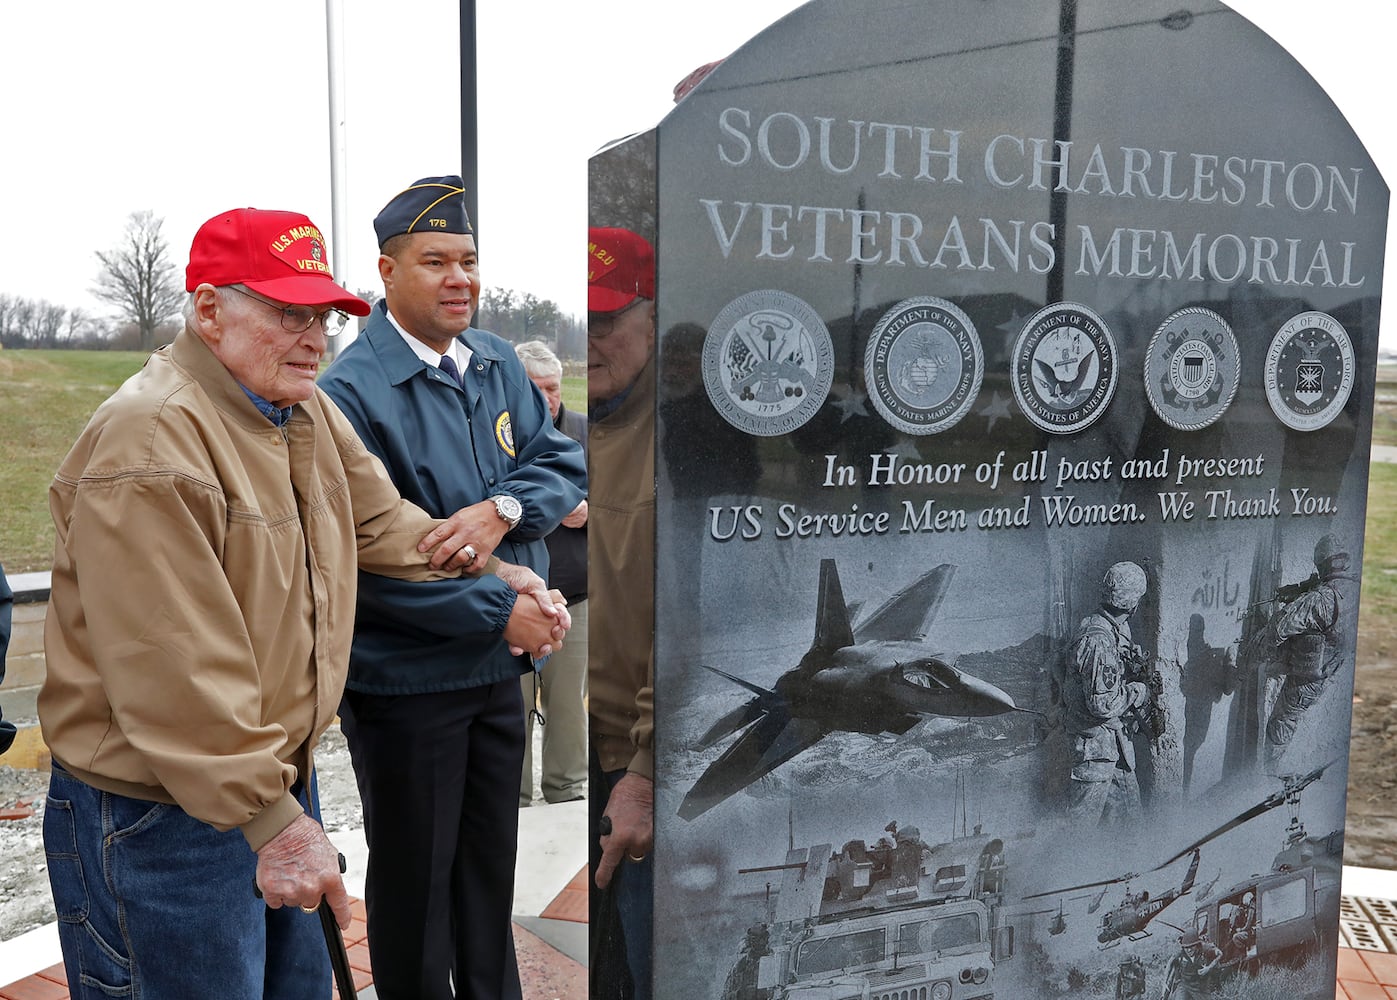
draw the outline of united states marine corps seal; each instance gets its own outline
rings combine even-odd
[[[1154,411],[1167,425],[1182,430],[1197,430],[1208,426],[1218,420],[1231,404],[1239,384],[1240,364],[1236,338],[1228,324],[1213,311],[1200,307],[1185,307],[1168,316],[1152,336],[1146,356],[1144,377],[1147,396]]]
[[[1040,429],[1059,434],[1075,433],[1089,426],[1104,413],[1117,387],[1118,361],[1115,344],[1104,321],[1092,310],[1080,304],[1063,302],[1047,306],[1033,315],[1017,338],[1012,355],[1012,389],[1025,416]]]
[[[1264,378],[1268,402],[1280,421],[1294,430],[1311,431],[1325,427],[1342,411],[1349,398],[1355,378],[1355,357],[1351,341],[1342,325],[1326,313],[1311,311],[1296,315],[1284,324],[1274,337],[1267,351]]]
[[[825,325],[809,305],[793,295],[775,290],[757,290],[743,295],[723,308],[710,326],[703,345],[703,378],[710,400],[723,419],[751,435],[772,436],[791,432],[804,424],[821,408],[833,381],[833,343]]]
[[[983,351],[976,330],[966,314],[950,302],[936,297],[916,297],[899,302],[880,319],[866,346],[864,370],[870,396],[878,411],[890,425],[908,434],[923,435],[944,431],[962,418],[977,397],[983,377],[984,363]]]

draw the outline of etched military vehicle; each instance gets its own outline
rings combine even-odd
[[[1006,869],[1004,842],[979,831],[934,846],[924,841],[916,828],[891,825],[873,846],[853,839],[836,852],[829,843],[790,849],[784,864],[745,872],[782,872],[780,886],[768,900],[766,920],[748,930],[745,944],[723,988],[723,1000],[985,1000],[994,996],[994,968],[1013,954],[1013,928],[996,924],[1005,891]]]

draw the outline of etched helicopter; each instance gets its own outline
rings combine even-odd
[[[1021,712],[1010,695],[994,685],[963,672],[927,652],[920,642],[939,610],[956,568],[952,563],[936,566],[884,603],[854,628],[845,602],[835,559],[821,560],[814,641],[797,666],[767,688],[709,665],[706,669],[750,691],[755,696],[717,720],[697,743],[704,750],[737,733],[741,735],[701,774],[680,805],[677,815],[690,821],[835,732],[902,735],[927,717],[966,718]]]
[[[1134,941],[1150,935],[1145,926],[1181,896],[1191,893],[1199,866],[1200,850],[1205,844],[1271,810],[1288,803],[1293,809],[1284,849],[1276,857],[1269,874],[1238,883],[1212,898],[1209,894],[1219,880],[1215,877],[1200,895],[1199,920],[1203,920],[1205,912],[1211,912],[1211,927],[1220,924],[1219,900],[1225,908],[1251,888],[1254,892],[1259,885],[1305,878],[1315,887],[1307,924],[1303,918],[1295,921],[1297,927],[1314,929],[1315,915],[1331,897],[1337,906],[1337,875],[1329,872],[1320,860],[1335,857],[1334,842],[1342,843],[1342,831],[1320,838],[1309,837],[1295,812],[1302,790],[1322,776],[1333,761],[1301,776],[1280,776],[1283,787],[1176,852],[1150,871],[1162,870],[1191,853],[1192,859],[1181,886],[1154,897],[1147,892],[1127,893],[1123,902],[1103,915],[1098,941],[1109,948],[1124,937]],[[1131,873],[1120,877],[1024,896],[1030,899],[1135,880],[1140,875]],[[1272,951],[1295,945],[1292,938],[1304,937],[1298,930],[1289,938],[1275,933]]]
[[[1026,917],[1038,916],[1052,914],[1053,918],[1049,924],[1049,935],[1056,936],[1065,933],[1068,927],[1063,907],[1063,901],[1059,899],[1059,906],[1057,910],[1049,909],[1030,911],[1015,915]]]
[[[1302,775],[1279,775],[1283,787],[1196,841],[1204,843],[1285,804],[1291,812],[1281,848],[1267,871],[1251,875],[1214,892],[1212,884],[1200,894],[1192,922],[1199,933],[1209,933],[1224,951],[1217,971],[1224,976],[1274,963],[1296,963],[1314,951],[1332,947],[1337,930],[1340,901],[1343,827],[1320,836],[1309,835],[1299,817],[1301,791],[1321,777],[1333,761]]]
[[[1128,887],[1129,883],[1141,877],[1141,873],[1130,873],[1116,877],[1045,892],[1026,895],[1025,899],[1039,898],[1088,888],[1105,887],[1126,882],[1127,890],[1121,903],[1106,911],[1102,916],[1098,940],[1105,947],[1112,947],[1123,939],[1139,940],[1152,935],[1146,926],[1178,899],[1190,893],[1193,887],[1200,860],[1200,850],[1194,846],[1184,852],[1192,851],[1192,859],[1180,885],[1153,896],[1147,889],[1132,893]],[[1183,855],[1179,855],[1149,870],[1157,871],[1166,867]]]

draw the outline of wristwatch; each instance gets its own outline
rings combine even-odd
[[[494,503],[498,516],[507,523],[509,530],[513,530],[522,521],[523,511],[522,506],[519,500],[511,495],[500,494],[489,498]]]

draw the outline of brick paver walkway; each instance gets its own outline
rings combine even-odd
[[[585,967],[516,923],[514,929],[524,1000],[587,1000],[587,972]],[[0,988],[0,1000],[70,1000],[63,966],[59,964]],[[352,902],[354,918],[344,936],[357,991],[362,991],[373,983],[366,939],[365,909],[362,900],[356,899]],[[584,869],[550,906],[543,916],[555,919],[586,920],[586,882]],[[576,902],[579,886],[583,901],[579,910]]]

